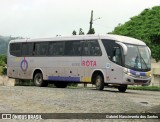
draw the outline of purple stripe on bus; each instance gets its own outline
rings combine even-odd
[[[67,81],[76,82],[80,82],[80,77],[70,77],[56,76],[48,76],[48,80],[61,81]]]
[[[145,72],[137,72],[133,70],[130,70],[130,73],[134,75],[136,75],[136,73],[139,73],[139,76],[147,76]]]
[[[145,72],[140,72],[140,76],[147,76]]]
[[[136,75],[136,71],[132,70],[130,70],[130,73],[134,75]]]

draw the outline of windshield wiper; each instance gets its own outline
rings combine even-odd
[[[146,62],[145,61],[143,57],[142,58],[140,54],[140,57],[143,61],[148,71],[148,69],[149,69]]]

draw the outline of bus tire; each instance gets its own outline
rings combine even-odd
[[[118,86],[119,93],[120,92],[125,92],[127,88],[127,85],[122,85]]]
[[[99,90],[103,90],[104,88],[104,80],[102,76],[103,75],[97,75],[95,81],[96,89]]]
[[[39,87],[44,87],[48,86],[48,83],[43,80],[43,76],[42,73],[36,73],[34,77],[34,84]]]
[[[60,83],[54,83],[54,85],[58,88],[66,88],[68,84],[69,83],[58,82]]]

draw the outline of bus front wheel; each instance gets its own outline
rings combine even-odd
[[[125,92],[127,88],[127,85],[122,85],[118,86],[119,93],[120,92]]]
[[[103,75],[97,75],[96,79],[95,80],[96,89],[99,90],[103,90],[104,88],[104,80],[102,76]]]
[[[45,87],[49,84],[43,80],[43,76],[42,73],[36,73],[34,77],[34,84],[39,87]]]

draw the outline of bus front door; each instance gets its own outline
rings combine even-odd
[[[110,65],[107,69],[107,74],[106,78],[107,82],[112,83],[121,84],[122,82],[123,76],[123,72],[122,67],[112,62],[113,63],[108,64]]]

